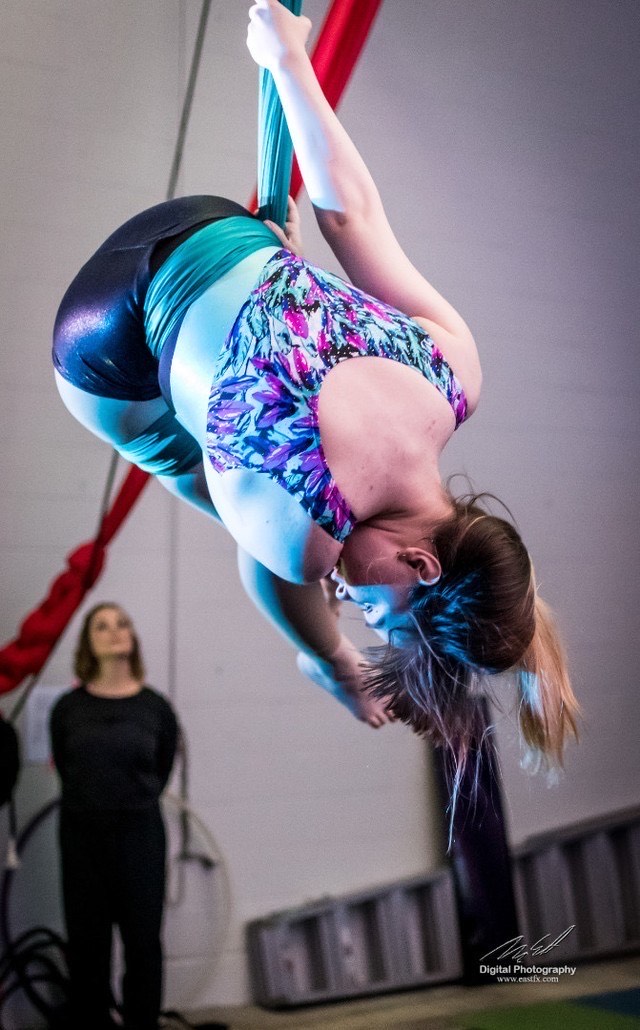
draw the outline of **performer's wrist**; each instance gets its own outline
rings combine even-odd
[[[297,43],[291,43],[287,48],[282,51],[272,62],[269,69],[277,83],[279,78],[292,78],[296,79],[307,72],[311,66],[310,58],[304,46]]]
[[[353,662],[354,658],[359,657],[359,652],[355,645],[344,634],[339,634],[336,644],[326,656],[325,660],[331,664],[334,668],[341,667],[345,661]]]

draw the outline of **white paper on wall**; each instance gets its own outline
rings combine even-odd
[[[24,755],[24,762],[39,764],[48,764],[51,753],[49,730],[49,722],[51,711],[59,697],[68,690],[68,686],[54,686],[41,684],[34,687],[28,698],[25,710]]]

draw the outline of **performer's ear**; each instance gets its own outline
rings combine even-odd
[[[416,547],[409,547],[398,555],[399,560],[403,561],[410,567],[415,570],[418,576],[418,582],[422,585],[430,586],[435,584],[440,578],[442,574],[442,569],[439,560],[432,552]]]

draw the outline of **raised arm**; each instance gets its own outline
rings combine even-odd
[[[430,331],[435,326],[456,340],[473,346],[471,334],[463,319],[410,262],[391,230],[376,186],[357,149],[323,95],[305,48],[311,25],[307,18],[295,16],[276,0],[259,0],[251,9],[247,43],[254,60],[271,71],[279,93],[307,191],[314,206],[320,228],[342,266],[355,285],[413,317],[419,317]]]
[[[329,692],[359,719],[376,728],[390,721],[382,703],[371,698],[363,689],[361,655],[352,643],[339,630],[337,609],[331,605],[320,582],[302,585],[284,581],[272,573],[246,552],[238,548],[238,563],[241,580],[246,591],[260,611],[298,651],[298,666],[306,676]]]

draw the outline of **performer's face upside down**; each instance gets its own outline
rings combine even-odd
[[[338,599],[355,603],[363,613],[365,623],[385,642],[392,642],[395,647],[410,646],[416,636],[416,628],[411,616],[411,595],[418,585],[431,585],[439,579],[441,572],[437,558],[429,551],[417,547],[405,549],[402,553],[378,554],[374,560],[364,560],[357,551],[349,550],[348,555],[344,553],[330,576],[337,585],[335,594]]]
[[[332,574],[332,578],[338,585],[336,592],[338,599],[355,603],[363,613],[365,623],[385,642],[389,642],[391,635],[395,646],[402,646],[404,640],[408,642],[413,637],[409,612],[409,601],[410,587],[397,585],[352,585],[347,583],[336,569]]]
[[[414,546],[403,544],[399,546],[391,523],[383,529],[381,524],[366,527],[360,526],[346,544],[331,577],[336,584],[336,598],[353,602],[361,609],[366,623],[382,640],[396,647],[408,647],[417,641],[417,628],[411,613],[412,597],[417,587],[432,587],[440,578],[443,572],[430,537],[419,538]]]

